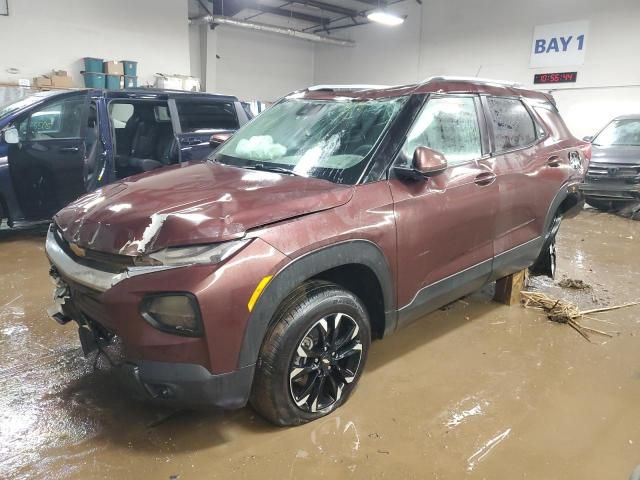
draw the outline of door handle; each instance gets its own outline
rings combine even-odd
[[[558,156],[554,155],[547,159],[547,165],[550,167],[559,167],[560,165],[560,159]]]
[[[493,183],[497,177],[494,173],[490,172],[483,172],[476,176],[474,181],[476,185],[483,186],[487,186]]]
[[[192,146],[197,145],[201,143],[204,143],[201,139],[197,138],[185,138],[181,140],[181,142],[183,145]]]
[[[60,153],[77,153],[80,151],[79,147],[61,147],[59,150]]]

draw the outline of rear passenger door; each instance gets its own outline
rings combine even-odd
[[[239,116],[236,106],[236,102],[220,100],[211,100],[200,98],[175,98],[175,106],[178,122],[177,137],[180,150],[180,161],[204,160],[211,151],[209,140],[212,134],[224,130],[238,130],[240,123]]]
[[[541,215],[538,173],[540,168],[540,156],[544,154],[539,142],[540,137],[544,134],[521,99],[516,97],[483,96],[483,103],[489,129],[492,147],[492,156],[484,161],[496,175],[496,182],[499,194],[498,213],[496,220],[496,237],[494,243],[494,276],[498,277],[512,272],[514,268],[525,268],[537,258],[541,247],[539,219]]]

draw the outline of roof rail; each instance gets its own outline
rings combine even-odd
[[[481,78],[476,77],[454,76],[433,76],[424,80],[422,83],[427,83],[433,81],[460,81],[477,83],[498,85],[510,87],[522,87],[522,84],[516,82],[493,79]]]
[[[317,85],[307,88],[308,91],[331,90],[361,90],[382,89],[391,88],[387,85],[379,85],[357,84],[346,84],[344,85]]]

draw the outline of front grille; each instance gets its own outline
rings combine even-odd
[[[110,317],[101,299],[102,292],[87,287],[77,283],[56,271],[56,275],[68,288],[67,294],[68,296],[63,306],[64,313],[82,325],[87,325],[101,338],[108,340],[113,337],[114,333],[109,326],[111,323]]]
[[[134,261],[132,256],[112,254],[90,249],[85,249],[85,256],[79,256],[71,249],[69,244],[63,236],[61,231],[56,227],[54,230],[54,238],[58,244],[65,252],[69,256],[76,262],[85,266],[112,273],[120,273],[124,271],[128,268],[134,266]]]
[[[596,163],[592,162],[589,166],[587,173],[588,180],[593,181],[601,181],[625,183],[633,184],[640,183],[640,164],[635,165],[606,163]]]

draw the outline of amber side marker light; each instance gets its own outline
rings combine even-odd
[[[261,294],[271,280],[273,276],[269,275],[264,277],[258,284],[248,302],[247,306],[249,312],[253,312],[252,311],[255,305]]]

